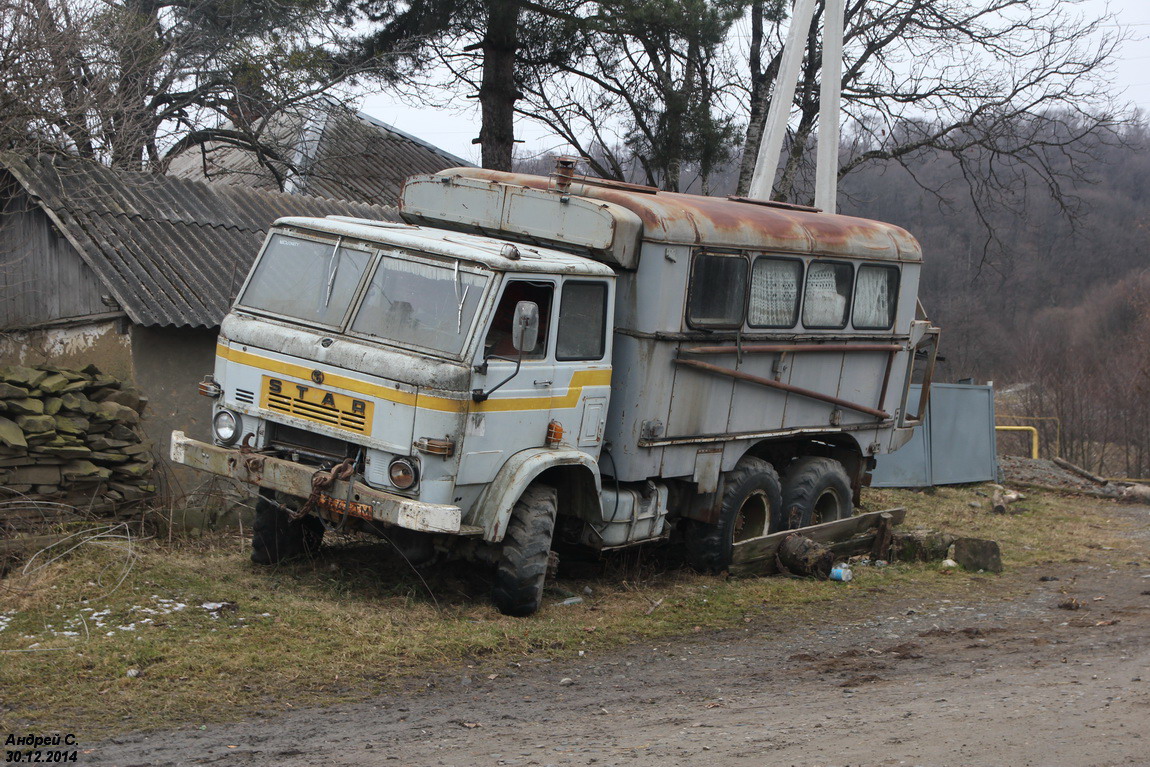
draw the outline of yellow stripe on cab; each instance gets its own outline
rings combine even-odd
[[[565,394],[530,397],[498,398],[499,394],[481,403],[474,403],[469,397],[457,399],[422,393],[407,392],[324,370],[324,385],[394,403],[443,412],[501,412],[574,408],[578,404],[583,388],[590,386],[610,386],[612,371],[608,368],[575,371]],[[217,344],[217,356],[227,361],[310,382],[313,368]]]

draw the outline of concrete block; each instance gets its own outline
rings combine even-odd
[[[958,538],[954,544],[954,559],[967,570],[976,571],[980,570],[997,573],[1002,572],[1003,567],[999,545],[996,541],[970,538]]]

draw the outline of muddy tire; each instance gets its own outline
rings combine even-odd
[[[540,607],[548,566],[556,520],[557,494],[555,488],[546,485],[536,484],[527,488],[513,509],[503,541],[501,554],[492,591],[492,600],[499,611],[508,616],[524,617],[535,613]]]
[[[715,524],[693,522],[686,538],[687,562],[697,571],[711,573],[721,572],[730,566],[734,543],[759,537],[768,533],[770,520],[777,515],[781,504],[781,489],[777,473],[771,465],[764,460],[746,455],[723,478],[723,493],[719,521]]]
[[[805,457],[796,460],[786,470],[783,482],[783,500],[780,518],[776,521],[777,529],[793,529],[851,517],[853,513],[853,496],[849,478],[841,463],[833,459],[822,457]]]
[[[321,546],[324,533],[323,523],[317,518],[310,515],[293,522],[284,510],[270,499],[261,494],[256,505],[252,542],[251,562],[262,565],[269,565],[314,554]]]

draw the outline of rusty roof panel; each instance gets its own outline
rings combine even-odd
[[[219,325],[274,219],[285,216],[342,216],[399,222],[396,209],[303,195],[290,195],[236,187],[224,187],[147,173],[120,172],[75,158],[0,154],[0,169],[8,172],[39,203],[132,319],[138,324],[208,327]]]
[[[886,260],[921,261],[921,249],[916,239],[900,227],[862,218],[800,210],[792,210],[723,198],[667,192],[649,193],[637,192],[601,180],[576,177],[566,193],[614,203],[635,212],[643,222],[644,240],[681,244],[695,244],[790,253],[817,253],[821,255],[863,257]],[[547,177],[500,172],[468,167],[443,170],[439,175],[463,176],[540,189],[551,189],[552,180]]]

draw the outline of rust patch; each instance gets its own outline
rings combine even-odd
[[[921,249],[914,237],[899,227],[866,219],[754,204],[722,198],[669,192],[627,189],[614,182],[574,176],[568,193],[615,204],[634,212],[643,223],[647,239],[660,240],[659,232],[667,232],[676,240],[719,246],[744,247],[802,253],[812,252],[812,243],[818,242],[818,252],[827,255],[869,256],[894,260],[921,261]],[[505,183],[541,190],[551,189],[552,181],[547,177],[470,168],[453,168],[440,173]]]

